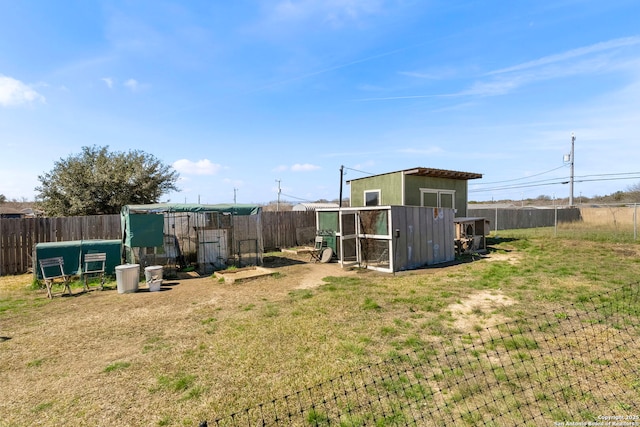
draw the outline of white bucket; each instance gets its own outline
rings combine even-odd
[[[154,265],[156,266],[149,266],[145,267],[145,279],[148,283],[149,282],[153,280],[162,280],[163,278],[163,266],[159,265]]]
[[[140,266],[139,264],[126,264],[124,265],[120,265],[115,267],[117,285],[117,289],[118,293],[127,293],[136,292],[138,289]]]
[[[161,279],[156,279],[146,282],[148,283],[149,291],[151,292],[155,292],[160,291],[163,280]]]

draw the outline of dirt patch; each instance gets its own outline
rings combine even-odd
[[[448,308],[455,320],[453,325],[456,329],[465,332],[471,332],[480,328],[484,329],[488,327],[507,322],[509,319],[500,313],[501,309],[516,303],[516,301],[505,296],[499,291],[484,291],[470,295],[458,303],[450,305]]]
[[[481,258],[489,262],[504,261],[514,265],[519,263],[521,259],[521,254],[514,252],[493,252]]]

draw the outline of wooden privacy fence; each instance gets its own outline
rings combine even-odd
[[[96,239],[117,239],[121,238],[119,214],[99,216],[64,217],[54,218],[34,218],[0,219],[0,275],[21,274],[29,271],[32,267],[32,254],[36,243]]]
[[[0,275],[19,274],[28,272],[32,267],[32,256],[34,247],[38,243],[96,239],[104,239],[108,240],[121,238],[121,222],[120,215],[105,215],[103,216],[93,216],[45,218],[0,219]],[[315,212],[263,212],[261,216],[262,224],[262,243],[265,250],[299,246],[308,244],[312,245],[315,234]]]
[[[0,219],[0,275],[21,274],[29,271],[32,267],[32,253],[36,243],[96,239],[121,239],[121,224],[119,215],[47,218]],[[490,220],[492,230],[544,227],[553,226],[555,222],[563,222],[586,221],[595,215],[592,211],[610,213],[611,209],[568,208],[554,209],[475,209],[471,206],[468,210],[468,215],[484,217]],[[312,211],[300,211],[266,212],[261,213],[262,228],[262,243],[264,251],[308,245],[313,246],[316,223],[316,213]],[[607,215],[607,221],[620,222],[624,215],[616,213]],[[627,212],[634,208],[625,208]]]
[[[309,245],[313,246],[315,237],[316,215],[315,211],[294,211],[272,212],[262,212],[262,219],[263,241],[265,251],[281,248],[288,248],[305,245]]]

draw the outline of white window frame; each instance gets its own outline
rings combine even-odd
[[[375,189],[371,190],[365,190],[363,193],[363,205],[366,206],[380,206],[382,205],[381,194],[381,190],[379,189]],[[377,193],[378,204],[376,205],[367,205],[367,193]]]
[[[437,208],[442,208],[442,204],[441,195],[446,194],[451,196],[452,200],[452,204],[451,208],[455,210],[456,209],[455,204],[455,199],[456,191],[454,190],[432,189],[426,188],[420,188],[420,200],[421,206],[425,206],[424,203],[424,194],[427,193],[432,194],[436,194],[437,198]]]

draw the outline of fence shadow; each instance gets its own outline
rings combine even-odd
[[[506,237],[492,236],[488,236],[486,240],[487,246],[490,247],[488,246],[498,245],[502,243],[506,243],[520,240],[518,238]]]
[[[263,266],[267,268],[273,268],[290,266],[295,265],[305,264],[306,262],[302,260],[295,259],[291,257],[283,256],[264,256],[263,259]]]
[[[420,350],[402,354],[381,363],[370,365],[309,388],[207,423],[218,426],[304,426],[361,426],[416,425],[421,426],[468,425],[579,425],[602,422],[604,416],[616,416],[618,420],[637,421],[640,398],[639,319],[640,315],[639,286],[635,283],[596,297],[585,299],[560,311],[548,312],[536,317],[479,330],[473,333],[442,341]]]

